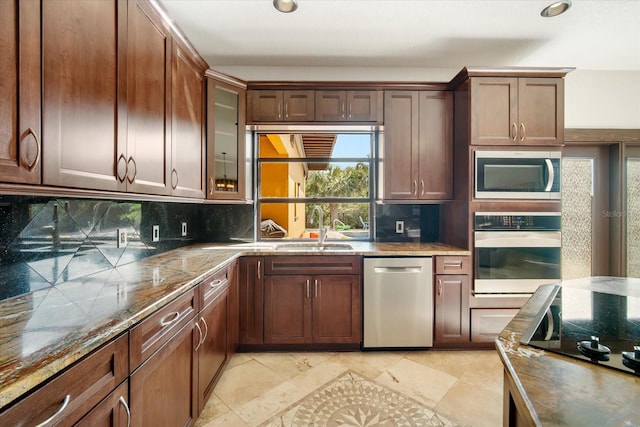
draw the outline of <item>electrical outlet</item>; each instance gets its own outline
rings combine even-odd
[[[181,235],[184,237],[188,236],[187,235],[187,222],[182,222],[181,227]]]
[[[152,228],[152,242],[158,242],[160,238],[159,233],[160,232],[159,225],[153,225]]]
[[[127,243],[127,237],[126,230],[124,229],[118,229],[117,232],[117,248],[122,248],[126,247]]]
[[[405,233],[404,232],[404,221],[399,220],[395,222],[395,229],[396,233],[401,234]]]

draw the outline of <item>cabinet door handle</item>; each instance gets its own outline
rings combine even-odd
[[[512,140],[515,141],[517,140],[517,125],[514,121],[512,124]]]
[[[34,128],[29,127],[27,131],[28,133],[32,135],[35,140],[36,146],[36,154],[35,158],[31,164],[27,164],[28,171],[32,171],[39,161],[41,148],[39,139],[35,132]]]
[[[195,323],[195,327],[197,328],[199,334],[199,338],[198,343],[195,348],[195,349],[193,350],[197,352],[203,341],[203,335],[202,330],[199,324],[199,320]]]
[[[524,141],[526,137],[526,129],[524,123],[520,123],[521,134],[520,137],[520,141]]]
[[[172,184],[172,189],[176,189],[178,185],[178,181],[179,182],[177,170],[174,167],[172,170],[171,182]],[[173,184],[174,180],[173,179],[175,175],[175,185]]]
[[[343,103],[345,102],[341,103],[341,118],[344,119],[345,117],[345,103]]]
[[[318,297],[318,293],[320,284],[319,280],[315,279],[314,282],[314,292],[315,296],[313,296],[317,299]]]
[[[123,407],[127,415],[127,427],[130,427],[131,423],[131,415],[130,410],[126,401],[124,397],[120,395],[119,402]]]
[[[348,118],[352,118],[352,105],[350,102],[349,107],[349,109]]]
[[[38,427],[44,427],[50,423],[64,411],[68,405],[70,401],[71,397],[71,395],[67,394],[56,412],[48,418],[35,426]]]
[[[137,165],[134,158],[130,156],[127,162],[127,171],[126,178],[127,176],[127,181],[131,184],[133,183],[137,174]],[[129,177],[129,164],[132,163],[133,165],[133,175],[130,179]]]
[[[310,281],[308,278],[306,281],[306,298],[309,299],[310,297]]]
[[[441,296],[443,291],[443,284],[441,279],[438,279],[439,286],[438,291],[438,296]]]
[[[260,279],[261,279],[261,262],[259,259],[257,262],[257,278]]]
[[[282,117],[281,112],[281,105],[278,101],[277,108],[277,118],[281,118]]]
[[[204,331],[204,335],[202,338],[201,343],[204,343],[208,335],[208,326],[204,317],[201,317],[200,320],[201,320],[203,324],[205,329]]]
[[[412,192],[415,195],[417,195],[417,188],[418,190],[417,180],[414,180],[413,183],[413,188],[414,188]]]
[[[210,187],[209,194],[212,195],[213,195],[214,191],[214,182],[213,177],[210,177],[209,179],[210,183]]]
[[[172,324],[178,320],[180,316],[180,312],[173,312],[171,313],[170,313],[162,319],[161,318],[160,325],[163,327],[167,326]]]
[[[286,118],[290,117],[288,115],[288,102],[285,102],[284,105],[285,118]]]
[[[127,162],[126,157],[122,154],[121,154],[118,159],[116,167],[116,176],[119,182],[123,183],[127,177]],[[124,176],[121,177],[119,171],[119,166],[121,163],[121,161],[124,161]]]
[[[425,188],[424,184],[424,180],[422,179],[420,180],[421,184],[421,190],[420,194],[421,196],[424,195],[424,188]]]

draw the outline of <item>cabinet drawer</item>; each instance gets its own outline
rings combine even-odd
[[[269,275],[274,274],[303,274],[307,275],[320,274],[328,275],[331,274],[361,274],[362,258],[359,256],[336,256],[324,255],[320,256],[306,255],[299,256],[280,256],[266,257],[265,262],[265,274]]]
[[[23,399],[0,415],[0,425],[7,426],[36,425],[48,419],[51,425],[65,426],[74,424],[95,406],[128,376],[128,335],[124,334],[82,359],[36,391]]]
[[[435,264],[435,274],[471,274],[471,256],[437,256]]]
[[[203,280],[198,287],[200,302],[200,307],[203,308],[210,302],[214,300],[219,294],[229,287],[229,267],[226,266],[218,270]]]
[[[167,305],[131,329],[130,334],[130,371],[132,372],[145,360],[171,338],[179,329],[190,321],[198,310],[198,302],[196,296],[195,290],[192,289],[178,297]]]
[[[488,343],[493,342],[512,319],[518,313],[519,309],[471,309],[471,341],[478,343]]]

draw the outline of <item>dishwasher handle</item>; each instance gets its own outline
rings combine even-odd
[[[424,269],[420,266],[404,266],[400,267],[392,266],[386,267],[374,267],[374,273],[421,273]]]

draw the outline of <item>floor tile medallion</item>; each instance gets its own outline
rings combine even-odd
[[[265,427],[313,426],[317,427],[336,426],[457,426],[456,424],[439,415],[416,401],[400,393],[365,378],[351,371],[347,371],[265,422],[261,425]]]

